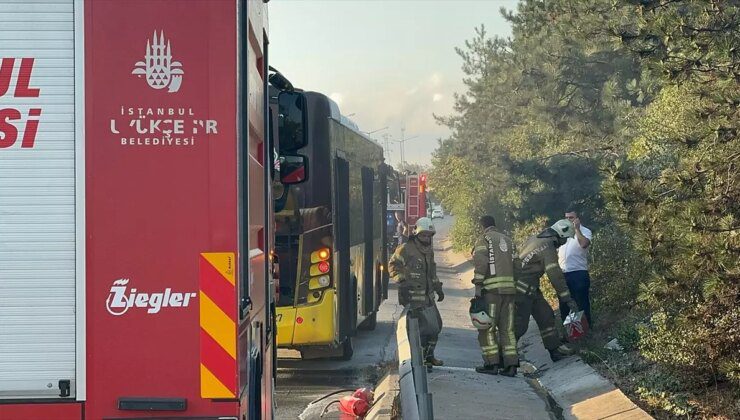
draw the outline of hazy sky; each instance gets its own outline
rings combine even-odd
[[[437,147],[437,140],[450,134],[447,128],[436,124],[432,114],[450,115],[454,103],[453,92],[463,92],[461,60],[454,50],[474,35],[474,28],[484,23],[489,35],[509,36],[512,30],[499,13],[499,8],[516,9],[516,0],[273,0],[269,2],[270,32],[270,63],[291,80],[296,87],[321,92],[330,96],[338,103],[343,114],[348,115],[366,132],[386,127],[390,128],[372,135],[382,143],[386,133],[396,140],[401,138],[401,127],[406,126],[405,137],[419,136],[404,143],[407,162],[429,163],[432,151]],[[392,142],[390,161],[394,165],[400,160],[398,143]]]

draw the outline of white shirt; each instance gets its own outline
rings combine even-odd
[[[588,270],[588,248],[582,248],[575,237],[573,238],[569,238],[565,244],[558,248],[558,256],[559,264],[563,272],[571,272],[575,271]],[[582,235],[590,241],[592,240],[592,233],[589,229],[582,225],[580,227]]]

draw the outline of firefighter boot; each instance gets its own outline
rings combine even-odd
[[[517,367],[512,365],[511,365],[500,371],[499,373],[504,376],[512,377],[516,376]]]
[[[425,360],[425,364],[429,366],[442,366],[445,364],[442,360],[435,358],[433,354],[428,356],[427,356]]]
[[[549,350],[550,356],[554,363],[564,358],[573,354],[574,350],[570,347],[564,344],[563,344],[553,350]]]
[[[427,368],[427,371],[431,372],[434,366],[443,366],[443,361],[439,359],[435,358],[434,354],[433,347],[429,347],[424,353],[425,357],[424,360],[424,364]]]
[[[482,366],[479,366],[475,368],[476,372],[485,374],[496,375],[499,373],[499,366],[494,364],[495,365],[490,365],[486,364]]]

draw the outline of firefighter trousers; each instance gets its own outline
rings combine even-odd
[[[478,331],[478,339],[482,352],[483,359],[485,365],[497,365],[505,367],[512,366],[518,366],[519,363],[516,346],[515,327],[515,294],[501,294],[488,292],[484,292],[484,296],[487,306],[487,313],[492,319],[492,324],[490,328]]]
[[[538,326],[544,346],[547,350],[555,350],[560,344],[560,340],[554,320],[554,312],[548,303],[544,298],[540,290],[539,289],[529,294],[517,293],[516,299],[515,334],[517,341],[525,334],[528,328],[530,315],[534,318]]]
[[[439,335],[443,324],[441,316],[435,302],[432,298],[427,298],[426,302],[422,305],[415,305],[413,304],[409,306],[409,315],[418,319],[419,325],[420,340],[423,352],[422,354],[424,359],[428,357],[434,357],[434,353]]]

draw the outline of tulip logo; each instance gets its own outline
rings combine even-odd
[[[147,44],[145,54],[145,60],[137,62],[132,73],[140,77],[144,75],[149,86],[155,89],[159,90],[167,88],[168,93],[173,93],[179,91],[184,73],[181,62],[176,61],[172,61],[171,46],[170,41],[165,38],[163,31],[160,31],[159,37],[155,29],[153,35],[153,39],[147,39]]]

